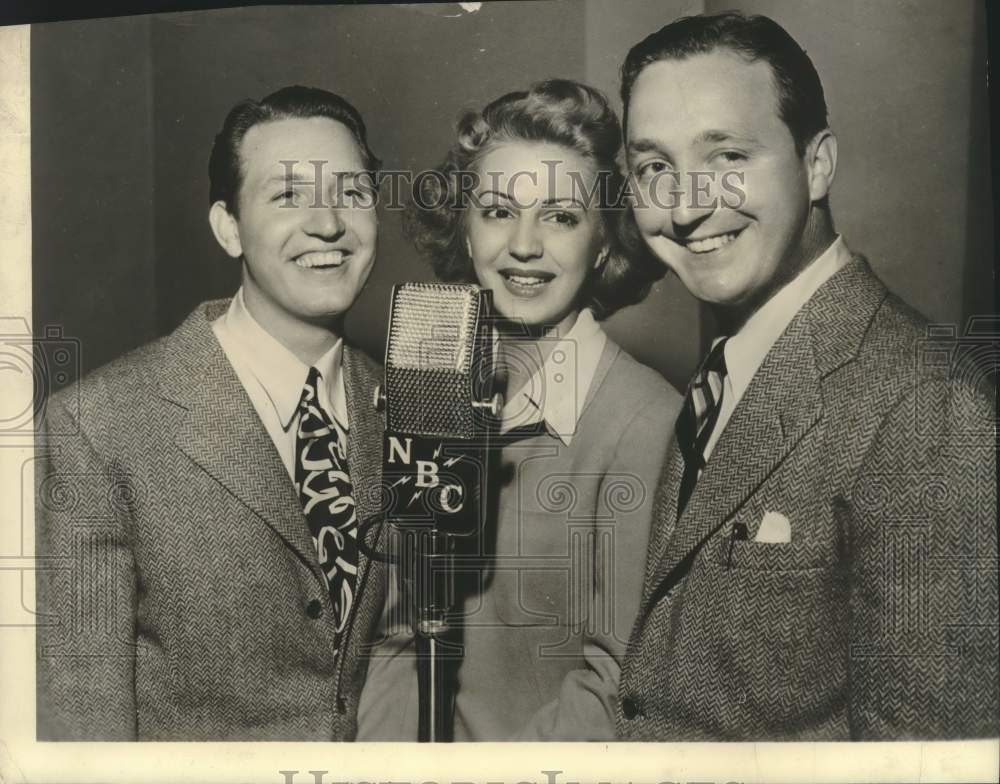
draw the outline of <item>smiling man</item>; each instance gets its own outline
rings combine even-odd
[[[884,287],[863,257],[851,252],[834,228],[829,196],[837,165],[837,141],[829,127],[821,80],[803,49],[771,19],[730,14],[679,19],[634,46],[624,63],[622,88],[636,227],[650,248],[714,314],[722,332],[690,384],[660,487],[639,616],[631,636],[620,687],[617,723],[621,737],[637,740],[900,739],[995,735],[998,729],[996,502],[993,403],[967,380],[918,361],[927,323]]]
[[[365,556],[383,534],[378,505],[382,429],[369,402],[380,375],[376,365],[343,341],[343,318],[365,284],[375,259],[377,231],[373,189],[378,162],[367,145],[365,125],[355,108],[339,96],[314,88],[291,87],[233,108],[216,138],[209,165],[211,229],[224,251],[241,265],[242,285],[232,299],[199,306],[174,333],[91,374],[80,385],[78,419],[66,394],[53,396],[46,409],[46,426],[54,433],[73,432],[39,462],[38,529],[38,606],[48,620],[38,632],[38,735],[40,739],[237,740],[352,740],[367,663],[361,651],[374,635],[386,595],[385,566]],[[60,488],[74,492],[77,505],[59,503]]]

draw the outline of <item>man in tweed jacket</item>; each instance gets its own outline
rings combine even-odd
[[[925,345],[926,321],[891,293],[835,232],[827,196],[836,170],[837,141],[828,127],[822,85],[806,53],[770,18],[726,14],[677,20],[633,47],[622,70],[629,166],[636,182],[635,219],[643,240],[716,315],[722,334],[689,388],[657,497],[640,613],[632,633],[620,684],[617,723],[621,738],[639,740],[877,740],[987,736],[998,732],[997,563],[994,406],[976,380],[977,368],[949,342]]]
[[[356,538],[375,550],[383,533],[378,507],[381,425],[370,403],[380,372],[376,365],[341,340],[342,317],[363,286],[374,261],[377,226],[369,192],[355,181],[379,165],[367,145],[364,125],[356,110],[338,95],[297,86],[234,107],[216,141],[210,164],[212,230],[225,251],[242,263],[242,286],[234,299],[199,306],[175,332],[87,376],[78,389],[54,395],[45,408],[47,433],[37,469],[38,633],[38,739],[241,740],[342,740],[354,738],[366,663],[364,653],[378,622],[385,598],[385,567],[361,548],[349,618],[338,632],[328,575],[321,566],[295,483],[296,435],[303,385],[311,365],[320,369],[317,397],[347,434],[346,454],[357,518]]]

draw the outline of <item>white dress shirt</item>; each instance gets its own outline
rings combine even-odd
[[[261,326],[246,309],[242,287],[233,298],[228,310],[212,323],[213,331],[276,448],[289,475],[294,482],[295,469],[294,464],[296,435],[299,416],[298,407],[310,368]],[[339,341],[314,363],[322,378],[317,393],[321,407],[347,431],[348,425],[345,388],[341,365],[343,341]]]
[[[851,260],[852,254],[839,234],[834,241],[820,256],[777,292],[774,296],[752,315],[738,332],[729,338],[724,350],[727,373],[724,381],[722,401],[717,421],[705,450],[705,460],[709,458],[729,419],[767,354],[795,316],[819,288],[824,283]]]
[[[537,343],[533,340],[508,339],[504,341],[501,360],[509,366],[532,369],[528,382],[513,394],[508,395],[501,416],[501,433],[517,427],[544,421],[548,431],[568,446],[576,432],[579,417],[607,339],[606,335],[589,309],[582,309],[578,315],[575,323],[564,337],[553,339],[555,344],[542,361]]]

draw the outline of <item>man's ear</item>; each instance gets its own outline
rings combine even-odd
[[[237,222],[227,209],[225,202],[218,200],[211,205],[209,213],[209,222],[213,233],[217,241],[227,254],[233,258],[240,258],[243,252]]]
[[[835,176],[837,163],[837,138],[830,129],[824,129],[815,136],[808,146],[806,152],[806,160],[809,172],[809,189],[810,197],[813,202],[819,201],[828,195]]]

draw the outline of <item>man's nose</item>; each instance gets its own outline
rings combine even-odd
[[[308,233],[328,239],[335,239],[344,233],[345,225],[340,206],[335,204],[314,205],[307,208],[309,213],[306,229]]]
[[[521,262],[526,262],[539,257],[544,253],[538,227],[531,216],[521,216],[516,221],[508,242],[508,251],[511,256]]]
[[[718,203],[715,194],[714,181],[711,174],[704,172],[685,172],[672,184],[670,217],[675,235],[683,237],[690,234],[717,210]]]

